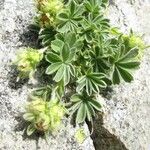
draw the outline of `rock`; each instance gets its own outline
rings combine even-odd
[[[97,150],[123,150],[127,149],[132,150],[150,150],[150,114],[149,116],[150,110],[150,49],[146,49],[144,56],[141,63],[140,69],[135,72],[134,79],[133,83],[124,83],[120,85],[113,87],[113,91],[108,94],[105,99],[106,104],[104,117],[101,120],[101,115],[96,119],[95,124],[95,131],[93,135],[94,144]],[[150,45],[150,0],[112,0],[109,9],[109,13],[108,15],[110,19],[112,24],[118,27],[120,27],[123,32],[127,32],[131,28],[138,33],[143,34],[143,38],[148,45]]]
[[[54,136],[49,136],[47,143],[42,137],[34,136],[30,138],[25,135],[23,130],[26,126],[20,117],[27,99],[28,91],[30,87],[26,81],[22,81],[16,82],[17,73],[10,67],[11,63],[14,59],[17,51],[21,50],[21,48],[31,46],[35,48],[36,42],[32,33],[28,32],[27,27],[32,23],[32,19],[35,14],[35,9],[34,4],[32,0],[0,0],[0,61],[0,150],[34,150],[38,149],[41,150],[94,150],[93,143],[89,136],[82,145],[78,144],[74,138],[74,134],[79,127],[74,128],[68,121],[59,133]],[[88,135],[89,133],[88,128],[85,123],[84,127]]]

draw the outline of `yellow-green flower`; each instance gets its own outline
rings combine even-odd
[[[63,3],[59,0],[43,0],[40,5],[41,5],[40,10],[41,11],[44,13],[49,13],[55,15],[57,14],[55,13],[57,13],[62,9],[63,5]]]
[[[132,35],[129,40],[129,46],[132,48],[137,46],[138,48],[142,50],[143,49],[145,48],[145,44],[141,38],[141,37],[133,35]]]
[[[28,48],[19,53],[17,55],[16,61],[14,63],[17,67],[17,68],[20,73],[20,77],[29,77],[31,73],[33,73],[36,69],[36,67],[41,60],[43,56],[43,54],[37,50],[36,49]]]
[[[28,132],[30,136],[32,134],[32,130],[34,132],[36,130],[42,132],[50,132],[57,131],[59,128],[61,124],[63,118],[65,114],[66,113],[65,108],[61,103],[56,100],[52,100],[48,102],[41,99],[37,99],[29,103],[26,107],[26,112],[23,116],[23,118],[27,121],[31,123],[27,130],[27,134]]]
[[[82,144],[86,138],[87,137],[85,132],[83,128],[79,128],[75,134],[75,137],[78,143]]]
[[[54,101],[51,101],[49,106],[50,108],[49,114],[51,118],[51,122],[50,122],[52,130],[57,130],[61,124],[61,121],[64,116],[66,112],[65,108],[60,102],[59,104],[57,100],[52,100]]]
[[[131,48],[137,47],[141,50],[145,48],[145,44],[141,38],[142,37],[138,36],[131,34],[133,35],[127,36],[129,35],[123,35],[124,42],[127,44],[129,44],[127,45]]]
[[[44,26],[48,27],[46,26],[55,26],[56,22],[56,17],[58,13],[62,10],[63,6],[63,2],[60,0],[37,0],[38,7],[39,13],[40,14],[37,19],[40,21],[38,21],[42,27]]]
[[[47,102],[41,99],[36,99],[38,100],[35,100],[31,102],[26,106],[26,110],[29,112],[31,112],[35,114],[38,114],[45,111],[46,109]]]
[[[137,59],[141,59],[143,55],[145,47],[145,43],[144,42],[140,36],[137,36],[133,34],[129,35],[130,36],[126,35],[123,35],[123,39],[125,43],[126,46],[130,49],[137,47],[139,49],[139,53],[137,57]]]

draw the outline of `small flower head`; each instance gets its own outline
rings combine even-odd
[[[124,35],[123,38],[124,41],[126,46],[130,49],[135,48],[135,47],[139,49],[139,53],[137,57],[137,59],[141,60],[140,59],[142,58],[144,51],[145,47],[146,47],[144,42],[140,36],[135,35],[132,33],[128,36],[129,35]]]
[[[32,133],[36,130],[43,133],[57,131],[59,128],[61,124],[61,122],[65,114],[65,109],[63,105],[59,102],[55,100],[51,100],[50,102],[45,101],[41,99],[37,99],[29,103],[26,107],[26,112],[23,117],[26,121],[30,122],[30,126],[28,128],[30,129],[27,129],[27,133]],[[33,132],[29,132],[32,130]],[[32,129],[31,127],[32,124]]]
[[[145,44],[141,38],[140,36],[137,36],[133,34],[129,35],[131,36],[125,35],[123,35],[123,39],[126,44],[131,48],[137,47],[141,50],[143,50],[145,48]]]
[[[20,73],[20,77],[27,77],[36,70],[36,67],[41,60],[43,56],[43,54],[36,50],[31,48],[28,48],[23,51],[17,54],[17,58],[15,62],[14,63],[17,67],[17,68]]]
[[[144,49],[145,48],[145,44],[141,38],[141,37],[133,35],[132,35],[129,40],[129,46],[132,48],[137,46],[140,50]]]
[[[85,132],[83,128],[80,128],[76,131],[75,136],[75,137],[78,143],[82,144],[86,138],[87,137]]]
[[[49,13],[53,15],[57,15],[55,14],[60,11],[62,9],[63,5],[63,3],[59,0],[43,0],[38,3],[39,5],[39,10],[44,13]]]
[[[26,110],[29,112],[32,112],[34,114],[38,114],[45,111],[46,109],[46,104],[47,106],[46,101],[41,100],[43,99],[38,99],[33,101],[32,101],[26,106]]]
[[[55,25],[55,21],[58,11],[59,13],[61,9],[62,11],[63,6],[63,2],[60,0],[37,0],[38,10],[40,14],[38,17],[38,19],[41,25],[43,26],[47,26],[49,25],[53,26]]]

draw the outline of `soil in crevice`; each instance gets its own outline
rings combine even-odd
[[[110,133],[107,129],[103,127],[103,118],[102,114],[98,114],[97,118],[95,118],[93,125],[94,130],[92,135],[91,136],[92,139],[95,147],[95,150],[128,150],[122,141],[114,135]]]

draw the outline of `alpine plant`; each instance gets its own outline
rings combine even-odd
[[[40,47],[46,49],[41,55],[37,50],[27,50],[19,56],[16,64],[20,73],[26,76],[30,74],[32,70],[35,70],[39,63],[44,64],[44,68],[45,75],[49,76],[53,81],[47,81],[48,85],[36,91],[37,100],[32,102],[27,106],[25,115],[24,116],[25,120],[29,121],[30,125],[27,130],[29,135],[36,130],[44,132],[50,132],[58,128],[65,112],[64,109],[64,104],[71,115],[74,116],[77,124],[83,123],[86,121],[93,121],[93,117],[95,116],[97,111],[101,111],[101,102],[96,98],[99,93],[108,87],[125,82],[131,82],[133,79],[133,74],[135,70],[139,68],[141,58],[145,45],[140,36],[136,35],[131,30],[129,34],[122,34],[116,27],[112,27],[109,21],[105,16],[105,12],[108,6],[108,0],[36,0],[37,8],[37,15],[35,18],[35,25],[31,28],[38,32]],[[51,93],[55,93],[55,98],[58,102],[53,102],[53,98],[50,98]],[[66,94],[69,90],[71,94]]]

